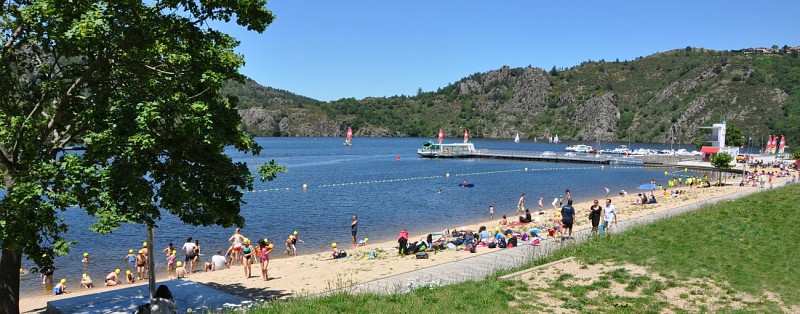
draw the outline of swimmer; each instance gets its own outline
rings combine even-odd
[[[115,286],[122,283],[123,282],[119,279],[118,274],[121,272],[120,269],[116,269],[116,270],[108,274],[106,278],[105,279],[105,286]]]
[[[85,252],[84,254],[83,252],[83,257],[82,262],[85,264],[89,264],[89,254]]]
[[[304,243],[305,242],[301,239],[300,239],[297,231],[294,231],[292,238],[291,244],[291,248],[292,250],[291,255],[296,257],[297,255],[297,247],[296,245],[298,241],[302,243]]]
[[[91,278],[86,274],[82,274],[82,277],[80,283],[82,288],[93,288],[93,282]]]
[[[136,257],[133,253],[133,249],[129,249],[129,251],[125,258],[131,265],[131,267],[134,267],[136,262]]]
[[[144,250],[140,249],[137,256],[136,257],[136,263],[137,277],[140,281],[141,280],[146,277],[145,276],[145,262],[146,260],[144,256]]]

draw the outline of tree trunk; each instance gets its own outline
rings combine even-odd
[[[21,266],[22,253],[3,249],[0,258],[0,314],[12,313],[19,314],[19,299],[20,279],[19,270]]]

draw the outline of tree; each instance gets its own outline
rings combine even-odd
[[[727,170],[731,168],[730,162],[734,159],[730,154],[726,153],[718,153],[711,156],[710,162],[718,171],[718,179],[721,183],[721,174],[723,170]]]
[[[24,254],[41,269],[51,267],[53,256],[67,253],[71,242],[63,237],[68,226],[54,216],[75,204],[99,220],[90,228],[102,234],[110,232],[124,223],[141,223],[152,227],[164,212],[175,215],[187,223],[197,225],[243,226],[244,220],[239,213],[243,189],[252,188],[253,177],[244,163],[234,162],[222,150],[229,147],[257,156],[262,148],[240,128],[241,121],[236,109],[237,99],[224,97],[219,92],[222,83],[230,79],[243,80],[236,70],[243,65],[243,57],[233,52],[238,43],[234,38],[210,27],[207,21],[232,19],[249,30],[263,32],[274,19],[264,0],[222,1],[171,1],[11,0],[1,3],[2,47],[0,51],[0,126],[0,169],[3,173],[4,193],[0,205],[0,312],[18,313],[19,291],[18,269]],[[260,178],[269,180],[285,169],[272,162],[259,168]],[[81,146],[86,150],[81,154],[68,153],[69,146]]]
[[[557,71],[555,64],[548,73],[552,76],[557,76],[558,74],[558,69]]]
[[[746,140],[744,136],[743,131],[730,122],[726,128],[726,146],[735,147],[741,147],[746,144]]]

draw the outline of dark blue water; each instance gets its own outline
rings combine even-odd
[[[274,182],[255,182],[256,192],[245,193],[241,214],[247,219],[242,233],[253,240],[267,237],[276,243],[276,258],[283,252],[283,241],[296,229],[305,243],[298,244],[300,253],[310,253],[328,249],[331,242],[350,243],[350,222],[353,215],[359,216],[358,238],[370,237],[370,242],[394,239],[399,229],[406,228],[412,233],[460,226],[488,219],[488,205],[495,205],[495,217],[514,213],[517,201],[522,193],[528,194],[527,207],[535,207],[539,196],[543,196],[545,206],[569,187],[576,202],[605,196],[604,187],[609,187],[614,195],[621,189],[634,190],[641,182],[663,178],[664,169],[645,169],[641,167],[602,167],[593,165],[478,159],[465,160],[425,159],[417,157],[416,150],[427,139],[415,138],[357,138],[351,147],[343,146],[343,138],[258,138],[258,142],[264,147],[263,156],[253,157],[230,152],[235,160],[246,161],[254,173],[258,164],[274,159],[288,169],[288,173],[280,174]],[[77,241],[70,254],[56,259],[55,279],[67,278],[70,286],[77,285],[82,273],[89,273],[97,284],[114,268],[132,269],[124,259],[129,249],[138,250],[146,239],[146,229],[141,225],[125,225],[111,234],[102,236],[88,231],[88,227],[96,220],[74,207],[61,215],[70,226],[67,239]],[[174,216],[165,215],[156,230],[155,259],[159,272],[164,269],[165,261],[161,252],[168,242],[173,242],[179,252],[179,260],[184,260],[180,248],[189,235],[199,240],[206,260],[217,250],[225,250],[233,230],[216,227],[195,227],[181,223]],[[568,143],[556,144],[475,139],[476,148],[512,150],[563,152]],[[50,294],[52,289],[42,286],[38,275],[25,275],[22,280],[22,294],[41,293]],[[81,262],[83,252],[89,252],[91,263],[85,268]],[[663,149],[663,145],[634,144],[634,149],[639,147]],[[462,188],[457,185],[465,180],[474,184],[474,188]],[[604,148],[614,148],[618,143],[603,143]],[[456,142],[460,139],[446,139],[445,142]],[[26,269],[33,265],[26,263]]]

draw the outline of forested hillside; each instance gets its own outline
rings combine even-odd
[[[474,137],[511,138],[518,132],[522,138],[546,138],[557,133],[562,140],[596,141],[625,140],[670,143],[689,143],[700,137],[700,127],[725,119],[754,139],[754,145],[768,134],[785,134],[790,145],[797,144],[800,133],[800,60],[797,51],[764,54],[739,51],[712,51],[687,47],[630,61],[588,61],[568,69],[511,68],[505,67],[484,73],[477,73],[434,91],[405,96],[356,99],[349,98],[330,102],[321,102],[286,92],[263,87],[249,80],[247,85],[229,84],[225,90],[230,94],[237,95],[246,129],[257,135],[282,136],[342,136],[349,125],[358,136],[411,136],[432,137],[442,127],[449,136],[459,136],[466,127]]]

